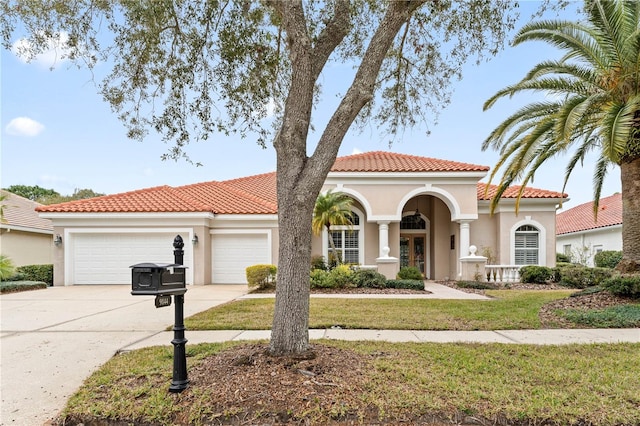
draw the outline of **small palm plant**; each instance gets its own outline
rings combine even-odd
[[[12,260],[8,257],[4,255],[0,255],[0,281],[5,281],[10,278],[15,274],[15,266]]]
[[[312,225],[312,229],[315,235],[319,235],[326,229],[328,233],[329,240],[329,244],[338,264],[341,264],[341,255],[336,249],[332,234],[330,228],[335,225],[352,226],[351,218],[352,214],[351,208],[353,201],[350,197],[341,192],[335,192],[328,190],[327,192],[318,196],[315,204]]]

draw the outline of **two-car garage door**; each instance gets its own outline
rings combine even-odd
[[[174,263],[173,243],[176,233],[167,233],[155,232],[153,233],[74,233],[71,240],[71,260],[68,264],[71,269],[69,279],[71,284],[131,284],[131,265],[144,262],[161,263]],[[191,265],[191,255],[190,244],[185,244],[184,265]],[[187,270],[187,283],[192,282],[191,271]],[[188,236],[183,235],[184,240],[188,242]]]

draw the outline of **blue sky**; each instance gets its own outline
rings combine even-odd
[[[175,186],[213,180],[223,180],[276,170],[275,152],[272,147],[264,150],[252,141],[216,135],[203,143],[193,144],[187,149],[191,158],[205,165],[197,167],[183,161],[162,161],[159,157],[169,149],[153,132],[142,142],[127,140],[125,129],[98,94],[89,71],[62,62],[51,72],[52,58],[46,58],[27,64],[11,52],[4,49],[1,54],[2,88],[1,138],[1,187],[18,184],[33,185],[54,189],[64,195],[70,195],[77,188],[88,188],[98,192],[110,194],[161,185]],[[499,155],[492,151],[481,152],[481,144],[494,127],[528,99],[521,97],[502,100],[488,112],[481,111],[484,101],[504,86],[518,81],[535,64],[558,54],[555,50],[537,43],[529,43],[516,48],[508,47],[489,62],[465,67],[462,80],[454,84],[451,104],[441,111],[437,124],[430,123],[431,135],[425,136],[425,127],[409,128],[390,150],[396,152],[480,164],[493,167]],[[564,209],[592,200],[593,159],[589,159],[582,168],[576,168],[565,191],[571,196]],[[339,155],[378,150],[389,150],[387,142],[372,131],[349,132],[342,145]],[[530,186],[557,191],[561,190],[567,157],[559,158],[539,169],[534,182]],[[605,182],[602,197],[620,190],[619,171],[613,168]],[[530,10],[538,3],[525,1],[525,8]],[[571,5],[564,16],[571,16],[576,7]]]

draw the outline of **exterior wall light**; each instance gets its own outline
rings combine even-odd
[[[55,246],[59,246],[62,245],[62,238],[60,234],[56,234],[54,238],[54,242]]]
[[[193,245],[197,245],[199,241],[197,234],[194,234],[193,238],[192,239],[192,243]]]

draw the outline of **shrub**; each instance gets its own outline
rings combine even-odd
[[[333,288],[334,282],[330,277],[329,272],[321,269],[315,269],[310,272],[310,288]]]
[[[607,268],[614,269],[623,257],[622,251],[602,251],[597,253],[594,257],[594,262],[595,266],[603,268]]]
[[[422,273],[420,271],[417,267],[404,266],[400,270],[397,275],[397,279],[402,280],[418,280],[422,281],[423,279]]]
[[[565,263],[570,263],[571,261],[570,256],[567,255],[563,253],[556,253],[556,263],[560,263],[558,262]]]
[[[593,286],[601,285],[606,280],[611,277],[614,273],[611,269],[603,268],[592,268],[580,266],[575,266],[573,267],[567,267],[559,268],[558,271],[560,278],[558,281],[560,285],[566,286],[572,288],[582,289]]]
[[[353,277],[354,273],[348,265],[341,264],[335,267],[329,273],[330,280],[332,280],[333,288],[343,288],[348,287],[353,285]]]
[[[257,287],[260,290],[275,286],[276,282],[277,267],[275,265],[267,264],[256,264],[258,265],[253,265],[246,268],[246,276],[249,288],[253,288]]]
[[[326,262],[324,256],[320,255],[316,255],[311,257],[311,270],[321,270],[325,271],[329,269]]]
[[[520,276],[520,282],[525,283],[546,284],[553,279],[553,270],[549,267],[533,265],[529,265],[521,267],[519,272]]]
[[[43,282],[49,285],[53,285],[53,264],[44,264],[42,265],[26,265],[16,268],[16,273],[21,276],[21,280],[30,281]]]
[[[419,280],[404,279],[388,280],[386,282],[386,288],[405,289],[417,290],[424,291],[424,282],[422,278]]]
[[[356,287],[377,288],[385,288],[386,284],[386,277],[378,272],[374,270],[366,269],[360,269],[355,271],[352,279],[353,283]]]
[[[4,282],[0,283],[0,293],[10,293],[42,289],[47,289],[47,284],[43,282],[21,281],[16,281],[14,282]]]
[[[497,289],[498,287],[494,284],[486,282],[474,281],[458,281],[457,280],[456,285],[461,288],[476,289]]]
[[[640,298],[640,275],[636,274],[631,275],[620,275],[614,276],[606,280],[601,285],[612,294],[625,297]]]
[[[15,271],[15,267],[12,260],[8,257],[4,255],[0,255],[0,281],[6,281],[14,275]]]

